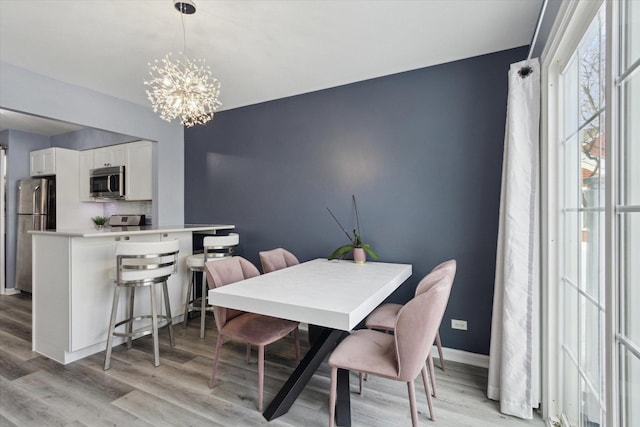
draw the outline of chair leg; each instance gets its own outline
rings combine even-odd
[[[264,345],[259,345],[258,348],[258,409],[261,413],[263,409],[263,397],[264,375],[264,355],[265,349]]]
[[[159,352],[158,333],[158,329],[157,308],[156,301],[155,286],[151,285],[153,286],[149,286],[150,292],[151,307],[152,317],[152,336],[153,340],[154,362],[154,366],[159,366]]]
[[[434,413],[433,411],[431,393],[429,389],[429,386],[427,376],[426,367],[423,366],[422,371],[422,376],[425,389],[425,393],[427,397],[427,401],[429,410],[430,417],[432,421],[435,421]]]
[[[433,358],[430,352],[427,360],[431,382],[431,386],[432,390],[431,393],[435,398],[436,396],[436,388],[435,371],[433,359]]]
[[[296,365],[296,366],[299,365],[300,361],[300,351],[299,332],[299,328],[297,327],[294,332],[295,345]]]
[[[129,287],[128,312],[128,320],[133,318],[134,307],[135,291],[136,287]],[[127,349],[132,349],[132,340],[133,322],[128,322],[127,327],[127,332],[129,335],[127,338],[126,345]]]
[[[436,338],[435,339],[437,347],[440,360],[440,364],[443,371],[445,370],[444,359],[443,354],[442,345],[439,333],[439,330],[436,334]]]
[[[363,386],[364,374],[361,372],[359,372],[359,393],[362,397],[363,393]]]
[[[407,382],[409,399],[411,415],[412,423],[412,427],[418,427],[418,418],[416,401],[415,394],[415,389],[413,380]]]
[[[110,361],[112,350],[113,339],[113,335],[115,328],[115,322],[117,314],[117,307],[119,300],[119,294],[120,288],[115,285],[111,317],[109,326],[106,353],[105,357],[104,370],[108,370],[110,367]]]
[[[200,338],[204,340],[205,334],[205,328],[206,312],[207,298],[206,294],[207,286],[206,272],[203,271],[202,274],[201,297],[201,317],[200,334]]]
[[[209,386],[209,388],[213,388],[214,383],[217,370],[218,363],[222,345],[224,339],[223,335],[219,333],[217,339],[214,358],[212,366],[212,371]]]
[[[337,367],[333,366],[331,368],[330,392],[329,411],[329,426],[334,427],[335,423],[335,411],[336,407],[337,387]]]
[[[162,283],[163,294],[166,314],[168,318],[168,327],[170,342],[171,347],[175,346],[175,340],[173,332],[173,324],[172,315],[171,311],[169,298],[167,281]]]
[[[190,267],[189,269],[188,276],[187,290],[185,303],[184,308],[184,314],[183,325],[185,329],[188,323],[189,307],[191,295],[193,288],[193,280],[194,276],[193,271]]]

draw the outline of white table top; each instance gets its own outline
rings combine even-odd
[[[231,308],[348,331],[352,329],[412,274],[412,266],[408,264],[400,264],[369,262],[362,264],[356,264],[349,260],[331,261],[324,259],[317,259],[294,266],[214,289],[209,290],[209,300],[211,304]]]

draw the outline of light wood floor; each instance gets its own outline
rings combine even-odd
[[[132,349],[127,351],[123,346],[115,348],[110,371],[102,371],[104,352],[64,366],[31,351],[31,300],[28,295],[0,296],[0,426],[114,426],[324,426],[328,425],[328,397],[329,381],[327,364],[322,366],[287,414],[268,424],[256,408],[257,388],[257,371],[255,350],[249,365],[245,363],[245,345],[227,341],[223,346],[216,384],[212,390],[207,387],[216,335],[213,319],[207,319],[207,335],[205,340],[199,340],[199,320],[192,321],[187,329],[176,326],[176,347],[169,347],[167,331],[161,332],[160,366],[154,369],[150,336],[136,340]],[[445,372],[436,367],[438,397],[434,400],[435,422],[430,421],[421,380],[415,381],[420,423],[426,426],[544,426],[539,417],[529,422],[499,414],[497,403],[486,399],[487,370],[448,361]],[[366,382],[364,396],[357,395],[357,377],[352,373],[352,426],[411,426],[406,384],[372,377]],[[265,374],[265,404],[270,401],[294,367],[293,338],[267,347]],[[302,331],[302,341],[307,342]]]

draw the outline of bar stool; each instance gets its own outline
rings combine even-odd
[[[201,298],[196,298],[195,294],[194,281],[196,272],[203,273],[204,269],[205,259],[208,261],[219,260],[233,256],[235,252],[235,248],[239,243],[239,235],[235,232],[228,235],[222,236],[208,236],[203,239],[204,252],[201,254],[195,254],[187,257],[186,262],[189,271],[188,282],[185,304],[183,325],[186,328],[188,321],[188,316],[190,311],[199,311],[201,315],[200,337],[202,340],[205,336],[205,320],[207,311],[213,312],[213,307],[208,304],[207,290],[208,288],[206,274],[202,274],[201,291]]]
[[[114,336],[127,337],[127,348],[131,348],[133,338],[152,334],[153,338],[154,358],[154,366],[159,366],[158,328],[168,327],[171,347],[175,345],[172,328],[172,319],[167,284],[167,279],[177,271],[177,263],[179,248],[179,240],[169,240],[157,242],[128,242],[118,243],[116,247],[116,254],[115,287],[105,360],[104,370],[109,370]],[[150,291],[150,307],[151,313],[133,317],[134,308],[135,290],[140,287],[148,287]],[[129,290],[128,301],[128,314],[125,319],[116,323],[117,314],[121,288]],[[156,301],[156,287],[161,283],[166,315],[158,314],[158,309]],[[133,323],[144,319],[151,319],[151,323],[133,331]],[[126,324],[126,332],[117,332],[116,328]]]

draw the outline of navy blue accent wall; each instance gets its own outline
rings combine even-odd
[[[325,208],[330,207],[348,229],[356,227],[351,195],[357,196],[363,240],[373,246],[382,261],[412,263],[414,275],[388,299],[400,303],[410,299],[419,280],[437,264],[454,257],[458,262],[458,272],[440,332],[444,346],[482,354],[489,353],[496,247],[509,65],[526,57],[528,48],[524,47],[217,113],[211,123],[185,130],[185,223],[234,223],[242,240],[237,253],[258,265],[258,251],[281,247],[288,248],[303,261],[328,255],[338,246],[348,242]],[[451,318],[467,320],[468,331],[451,330]]]

